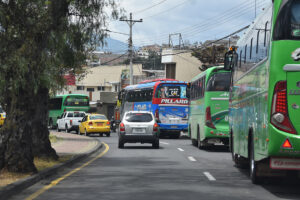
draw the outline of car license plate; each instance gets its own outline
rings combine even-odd
[[[97,123],[97,127],[98,126],[102,127],[103,125],[103,123]]]
[[[134,128],[133,131],[133,133],[145,133],[146,132],[144,128]]]
[[[171,126],[171,128],[178,128],[178,126]]]

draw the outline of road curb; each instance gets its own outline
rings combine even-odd
[[[25,189],[33,185],[41,180],[51,176],[63,168],[67,166],[73,165],[75,163],[80,161],[88,156],[92,155],[94,153],[103,147],[103,145],[99,140],[93,139],[98,142],[97,143],[97,144],[94,148],[87,152],[79,155],[77,155],[72,158],[66,162],[56,165],[48,169],[42,171],[34,175],[18,181],[3,187],[4,188],[0,188],[0,200],[5,200]]]

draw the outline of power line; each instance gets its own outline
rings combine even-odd
[[[153,5],[141,10],[134,12],[134,14],[137,14],[145,11],[153,8],[167,1],[168,0],[163,0]]]
[[[217,21],[217,24],[224,23],[228,22],[228,21],[232,22],[232,18],[235,20],[239,17],[248,13],[247,11],[250,9],[252,9],[254,7],[253,2],[244,2],[238,6],[236,6],[226,11],[222,15],[218,15],[213,18],[217,18],[210,21]],[[199,33],[199,29],[203,32],[207,30],[213,26],[212,28],[214,28],[216,27],[216,23],[212,24],[211,22],[207,22],[207,21],[199,24],[188,27],[184,29],[181,29],[184,31],[178,31],[181,32],[183,34],[191,35],[192,33],[194,37],[194,32]],[[242,6],[244,7],[237,12],[238,13],[233,13],[232,10],[234,10]],[[147,43],[150,41],[155,41],[155,39],[153,39],[146,41],[140,40],[138,39],[134,41],[138,41],[142,42]],[[261,3],[257,5],[264,6],[263,2],[259,2]],[[165,40],[167,39],[165,39],[158,39],[162,41]],[[167,38],[167,34],[166,35],[165,33],[166,37]]]
[[[241,13],[237,13],[221,20],[217,23],[213,24],[208,24],[208,23],[202,26],[200,30],[200,26],[198,29],[191,32],[183,33],[183,37],[186,38],[194,37],[199,34],[205,32],[209,30],[215,29],[221,27],[218,25],[223,25],[227,23],[228,22],[232,22],[236,20],[239,17],[246,14],[247,13],[243,12]],[[148,41],[147,41],[140,43],[138,43],[142,45],[151,42],[151,40]],[[165,43],[167,43],[167,39],[163,39],[160,41],[165,41]]]

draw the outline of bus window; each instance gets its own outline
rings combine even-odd
[[[207,86],[207,91],[229,91],[230,85],[230,73],[217,73],[213,75],[212,75],[209,80]]]
[[[278,16],[274,31],[273,39],[276,40],[299,40],[300,38],[300,1],[296,0],[292,0],[287,2],[286,3],[282,8]]]
[[[51,98],[49,102],[49,110],[61,110],[62,102],[62,98]]]
[[[89,101],[88,99],[84,97],[85,98],[77,97],[68,97],[65,99],[64,106],[89,106]]]

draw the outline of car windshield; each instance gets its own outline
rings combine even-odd
[[[92,115],[88,118],[90,118],[90,120],[107,120],[107,118],[103,115]]]
[[[125,118],[126,121],[129,122],[151,122],[153,119],[152,115],[148,113],[128,113]]]

